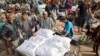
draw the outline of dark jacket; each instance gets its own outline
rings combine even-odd
[[[17,40],[19,36],[19,35],[16,24],[15,22],[11,23],[8,21],[7,21],[4,26],[1,32],[1,33],[3,40],[7,40],[8,37],[11,37],[12,41]]]
[[[1,33],[2,29],[4,25],[5,24],[0,22],[0,32]],[[0,33],[0,40],[1,38],[2,40],[2,37]]]

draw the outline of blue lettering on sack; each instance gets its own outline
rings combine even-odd
[[[46,42],[49,44],[50,43],[60,43],[61,41],[57,39],[53,39]]]
[[[37,46],[36,45],[28,44],[26,47],[26,49],[33,49]]]

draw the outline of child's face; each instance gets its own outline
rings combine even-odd
[[[67,20],[63,20],[63,23],[67,23],[69,21]]]
[[[24,20],[28,18],[28,16],[29,15],[26,14],[22,15],[22,16]]]

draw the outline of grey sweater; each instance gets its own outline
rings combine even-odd
[[[52,19],[50,17],[48,20],[42,19],[39,23],[40,28],[51,29],[54,27],[54,23]]]
[[[32,23],[29,19],[25,20],[22,20],[22,18],[19,22],[20,26],[20,30],[26,32],[24,33],[28,33],[31,32],[33,25],[32,27]]]

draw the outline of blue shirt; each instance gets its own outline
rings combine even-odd
[[[68,21],[65,25],[65,29],[67,34],[67,37],[72,37],[73,35],[74,30],[73,27],[74,29],[72,22]]]

